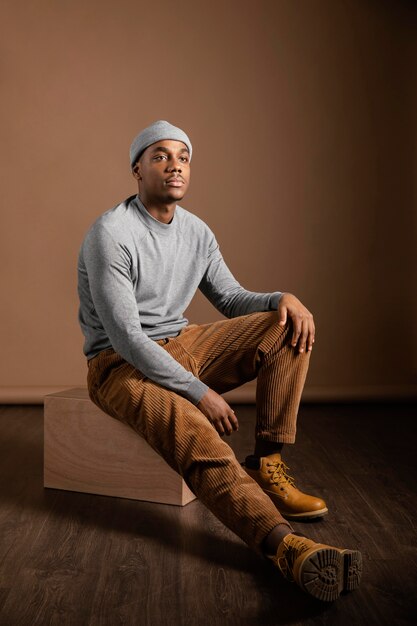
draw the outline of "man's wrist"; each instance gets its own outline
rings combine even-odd
[[[270,309],[272,310],[276,310],[278,309],[278,305],[280,300],[284,294],[284,292],[275,292],[271,294],[270,301]]]
[[[197,405],[200,401],[202,397],[206,394],[209,389],[209,387],[204,383],[197,378],[195,378],[190,384],[187,390],[187,397],[193,404]]]

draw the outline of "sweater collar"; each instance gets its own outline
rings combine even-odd
[[[162,234],[167,235],[175,231],[178,223],[177,208],[175,209],[173,217],[170,223],[167,224],[159,221],[150,214],[140,199],[138,195],[133,197],[133,203],[137,210],[138,215],[142,222],[151,230],[158,233]]]

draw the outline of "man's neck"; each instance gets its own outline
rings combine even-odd
[[[156,205],[152,203],[141,198],[138,193],[138,196],[146,210],[149,212],[152,217],[161,222],[167,224],[171,222],[173,218],[175,213],[176,203],[160,205]]]

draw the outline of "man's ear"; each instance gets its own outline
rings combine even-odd
[[[136,179],[141,180],[140,166],[139,161],[133,166],[132,171],[133,175]]]

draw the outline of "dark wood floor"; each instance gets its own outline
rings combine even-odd
[[[295,525],[297,529],[317,540],[362,549],[364,560],[363,582],[360,589],[327,606],[315,601],[284,580],[274,568],[249,550],[237,537],[227,530],[197,500],[182,508],[97,496],[43,489],[42,406],[0,406],[0,625],[5,626],[62,625],[207,626],[268,626],[285,624],[368,625],[398,626],[417,623],[416,504],[416,450],[413,432],[417,416],[417,406],[400,405],[306,405],[301,408],[297,444],[286,448],[286,458],[299,486],[325,497],[331,513],[319,522]],[[251,452],[254,406],[234,406],[242,428],[229,440],[240,461]]]

